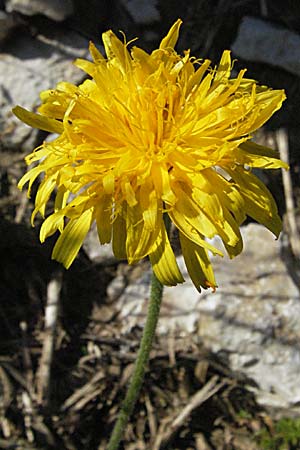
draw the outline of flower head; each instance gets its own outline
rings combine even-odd
[[[58,230],[60,234],[53,251],[53,258],[61,262],[68,268],[75,258],[92,223],[96,220],[100,244],[112,242],[114,255],[134,263],[148,255],[154,271],[164,285],[174,285],[183,281],[165,227],[163,216],[167,214],[178,230],[182,251],[188,271],[196,287],[215,288],[216,284],[208,253],[223,254],[204,239],[219,235],[230,258],[238,255],[242,249],[242,240],[239,227],[248,215],[264,225],[277,236],[282,228],[274,200],[264,184],[252,173],[251,168],[278,168],[284,166],[274,151],[251,142],[251,134],[265,123],[275,111],[279,109],[285,97],[284,91],[270,89],[244,77],[245,70],[240,71],[236,78],[230,78],[232,66],[230,51],[224,51],[219,65],[213,69],[209,60],[197,60],[187,51],[181,56],[174,50],[181,23],[179,19],[172,27],[157,49],[150,54],[135,46],[128,50],[128,44],[119,40],[111,30],[102,34],[107,59],[90,43],[90,51],[93,62],[79,59],[74,63],[91,77],[78,86],[61,81],[55,89],[42,92],[38,115],[18,107],[13,112],[28,125],[59,134],[53,142],[45,142],[26,158],[26,163],[35,165],[19,181],[20,189],[29,181],[28,194],[34,181],[43,173],[43,180],[38,187],[32,221],[38,212],[44,217],[46,204],[55,190],[54,212],[44,220],[40,232],[41,242]]]

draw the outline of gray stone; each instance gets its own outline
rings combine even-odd
[[[119,298],[124,291],[126,286],[126,280],[124,275],[122,274],[117,274],[117,275],[111,282],[107,288],[107,293],[106,291],[107,297],[108,302],[112,302]]]
[[[12,15],[7,14],[3,11],[0,11],[0,43],[4,41],[10,34],[13,29],[16,25],[16,21],[14,19]]]
[[[73,13],[73,5],[72,0],[6,0],[6,11],[11,12],[15,11],[25,15],[32,16],[32,15],[41,14],[47,16],[47,17],[56,21],[63,21]]]
[[[157,6],[159,1],[155,0],[148,1],[144,0],[121,0],[121,2],[132,18],[136,24],[143,25],[148,25],[160,21],[160,15]]]
[[[177,259],[187,282],[172,288],[165,288],[161,314],[158,329],[159,334],[174,332],[187,334],[196,333],[207,347],[215,352],[224,351],[228,354],[232,369],[241,371],[256,381],[259,387],[258,400],[265,405],[283,408],[293,408],[300,400],[299,374],[300,370],[300,303],[299,292],[290,277],[279,255],[280,245],[269,231],[257,224],[251,224],[242,228],[245,249],[242,254],[233,260],[226,258],[212,257],[214,269],[219,287],[214,294],[208,290],[199,294],[192,284],[186,271],[182,256]],[[125,318],[123,328],[126,333],[134,326],[144,320],[149,295],[150,271],[128,286],[118,302],[121,317]]]
[[[112,245],[110,244],[101,245],[99,241],[97,229],[95,222],[84,241],[83,247],[88,256],[90,260],[96,263],[101,263],[108,264],[115,263],[116,259],[114,256],[112,249]]]
[[[39,93],[43,90],[54,88],[57,82],[62,80],[78,83],[85,77],[84,73],[72,64],[76,57],[86,57],[88,53],[88,41],[74,32],[64,32],[56,30],[55,38],[39,35],[34,38],[28,35],[19,34],[6,50],[7,51],[0,54],[0,124],[1,146],[5,148],[19,148],[27,152],[34,143],[34,139],[26,145],[26,141],[36,135],[35,131],[21,122],[12,114],[11,110],[16,104],[34,111],[40,102]]]
[[[300,76],[300,36],[290,30],[276,26],[257,18],[245,16],[240,25],[236,39],[231,47],[235,55],[246,60],[270,64],[281,68],[299,76]]]

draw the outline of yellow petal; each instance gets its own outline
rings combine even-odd
[[[220,236],[230,258],[232,258],[240,254],[243,248],[243,242],[238,223],[237,223],[235,219],[229,211],[225,207],[223,213],[224,217],[224,221],[223,225],[224,229],[224,233],[219,233]]]
[[[225,187],[223,192],[221,191],[219,195],[219,199],[223,207],[223,211],[226,210],[232,215],[237,225],[240,226],[246,219],[245,207],[245,203],[243,198],[240,193],[237,186],[232,183],[227,182],[223,184]]]
[[[95,211],[95,217],[97,225],[98,234],[101,245],[102,244],[110,243],[111,239],[112,231],[112,215],[111,196],[103,196],[98,202]]]
[[[243,142],[239,147],[238,154],[241,158],[241,162],[250,166],[250,167],[263,168],[269,169],[270,168],[275,169],[279,168],[283,168],[288,169],[288,164],[287,164],[279,159],[279,155],[277,151],[272,149],[255,143],[251,141]]]
[[[54,119],[30,112],[19,106],[15,106],[12,110],[16,117],[17,117],[26,124],[32,127],[40,129],[49,132],[53,133],[62,134],[63,132],[63,124],[60,122]]]
[[[152,180],[158,196],[168,205],[173,205],[176,201],[176,197],[174,193],[171,188],[170,181],[170,176],[167,169],[164,165],[160,164],[152,164],[151,174]]]
[[[217,234],[220,227],[218,227],[218,223],[215,219],[215,213],[216,209],[213,201],[208,202],[209,196],[204,191],[204,200],[203,205],[199,204],[199,197],[201,200],[201,193],[197,196],[195,192],[187,186],[174,185],[174,192],[176,193],[177,201],[175,206],[170,210],[169,214],[172,219],[178,228],[185,234],[190,230],[191,234],[195,235],[204,236],[211,238]],[[211,205],[213,211],[208,211]],[[186,226],[182,226],[184,222]]]
[[[182,214],[174,207],[168,213],[171,219],[176,226],[188,239],[192,241],[199,246],[211,251],[215,255],[223,256],[223,253],[218,249],[206,241],[199,230],[199,224],[196,229],[187,219],[183,214]]]
[[[194,88],[199,86],[204,75],[207,69],[209,68],[210,64],[210,60],[205,60],[201,65],[194,73],[193,75],[189,77],[187,85],[187,93],[188,93]]]
[[[154,248],[152,252],[149,256],[152,267],[155,274],[162,284],[168,286],[175,286],[176,284],[184,282],[184,279],[180,271],[174,254],[169,241],[163,220],[162,219],[159,228],[159,233],[155,242]]]
[[[160,44],[159,48],[162,49],[174,48],[177,42],[179,34],[179,30],[182,23],[182,19],[178,19],[172,26],[167,35],[162,40]]]
[[[236,244],[232,246],[228,244],[223,241],[223,243],[229,256],[231,259],[237,256],[242,252],[243,248],[243,242],[242,237]]]
[[[32,214],[31,222],[33,227],[34,218],[39,211],[43,218],[45,213],[45,208],[50,196],[54,189],[56,185],[56,176],[52,177],[50,177],[43,180],[39,187],[36,195],[35,204],[35,208]]]
[[[134,46],[131,50],[131,54],[134,61],[137,63],[135,67],[135,74],[140,83],[141,84],[142,84],[149,74],[153,73],[157,67],[154,63],[153,59],[147,52],[142,49],[138,47]]]
[[[92,62],[79,58],[75,60],[74,65],[82,70],[92,77],[94,77],[97,70],[97,68],[95,64]]]
[[[116,258],[119,259],[127,259],[126,246],[126,224],[125,220],[120,216],[122,215],[117,215],[117,216],[113,222],[113,229],[112,244],[113,252]]]
[[[36,148],[32,153],[28,154],[25,158],[26,164],[29,165],[36,161],[38,161],[42,159],[44,160],[48,155],[49,157],[49,151],[47,146],[44,142],[44,144]]]
[[[54,209],[54,213],[64,210],[67,204],[68,199],[70,195],[70,191],[66,190],[67,189],[63,186],[58,188],[57,193],[55,198]],[[61,221],[57,223],[57,229],[61,232],[63,231],[64,227],[64,217],[62,214]]]
[[[18,188],[22,190],[24,185],[29,181],[28,193],[28,197],[30,197],[30,193],[32,185],[36,179],[44,169],[39,166],[38,166],[31,169],[26,173],[23,176],[18,183]]]
[[[222,55],[216,74],[214,78],[214,82],[222,81],[226,81],[225,82],[229,79],[231,71],[231,59],[230,52],[229,50],[225,50]]]
[[[64,210],[60,210],[55,213],[52,214],[44,220],[40,230],[40,240],[43,244],[46,238],[50,237],[52,235],[58,230],[62,231],[64,228],[64,222],[65,212]]]
[[[134,207],[137,203],[136,194],[135,196],[135,191],[132,186],[130,182],[125,178],[124,178],[121,183],[121,187],[124,198],[130,207]]]
[[[91,226],[92,221],[93,217],[93,208],[90,208],[83,213],[78,219],[74,219],[69,222],[58,239],[53,249],[52,258],[60,262],[68,269],[74,260],[77,255],[82,244]]]
[[[239,228],[239,224],[228,210],[225,205],[230,203],[227,198],[226,191],[228,189],[225,181],[222,183],[219,175],[212,169],[207,169],[202,171],[194,177],[194,187],[190,195],[186,195],[182,192],[180,196],[183,200],[180,207],[182,212],[184,211],[189,223],[199,230],[199,232],[205,236],[211,238],[217,234],[227,244],[232,247],[236,247],[241,238]],[[225,204],[221,203],[225,196]]]
[[[139,194],[138,200],[141,206],[141,210],[143,211],[143,217],[145,229],[149,229],[149,232],[153,231],[156,227],[157,222],[158,218],[158,214],[162,212],[162,204],[161,200],[159,200],[151,180],[149,180],[142,185],[140,189]]]
[[[98,64],[104,62],[105,60],[103,56],[92,41],[91,43],[90,41],[89,46],[89,50],[92,57],[94,61],[94,62]]]
[[[271,194],[264,184],[254,175],[250,172],[237,168],[235,170],[227,169],[235,182],[237,183],[240,193],[244,199],[245,205],[245,210],[246,214],[265,226],[278,237],[282,227],[282,223],[280,219],[275,201]]]
[[[127,235],[126,242],[126,252],[128,261],[130,264],[134,263],[147,256],[151,251],[159,232],[158,226],[151,230],[145,225],[143,218],[143,212],[139,204],[131,208],[128,205],[126,216],[126,231]]]
[[[55,90],[52,89],[40,92],[40,96],[42,103],[38,108],[38,111],[40,114],[49,118],[63,120],[64,115],[69,103],[78,90],[78,87],[71,83],[65,82],[59,82],[57,85]]]
[[[110,30],[102,34],[102,37],[106,53],[108,59],[114,61],[117,67],[123,71],[128,71],[131,65],[131,61],[130,55],[127,49],[125,44],[119,40],[115,34]]]
[[[216,217],[214,219],[223,221],[224,215],[224,210],[233,215],[234,219],[238,225],[242,224],[246,218],[246,215],[244,209],[244,201],[238,190],[237,186],[230,182],[215,170],[208,169],[202,171],[202,178],[205,180],[205,184],[195,184],[195,194],[197,191],[199,204],[205,208],[205,203],[209,205],[211,218]],[[200,172],[195,179],[197,180],[201,176]],[[229,176],[225,171],[222,171],[223,174]]]
[[[66,190],[64,186],[62,186],[58,188],[57,193],[55,198],[54,211],[56,212],[62,209],[66,206],[70,193],[70,191]]]
[[[217,287],[211,263],[209,259],[207,250],[197,245],[186,237],[186,236],[180,233],[180,239],[181,247],[184,258],[188,272],[197,290],[201,293],[201,286],[206,290],[210,286],[213,290]]]
[[[111,195],[114,193],[115,179],[115,177],[113,171],[109,171],[103,178],[102,180],[103,182],[103,187],[106,194]]]
[[[255,99],[256,105],[259,109],[257,116],[253,123],[249,132],[253,132],[262,126],[277,110],[281,108],[282,104],[286,97],[284,90],[275,90],[269,89],[257,94]]]

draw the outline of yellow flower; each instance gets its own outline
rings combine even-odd
[[[188,271],[197,289],[217,286],[208,253],[223,254],[204,239],[220,236],[230,257],[238,255],[242,249],[242,240],[239,227],[248,215],[263,224],[277,236],[282,228],[274,200],[264,184],[252,173],[251,168],[277,168],[286,166],[277,157],[277,152],[250,142],[251,134],[265,123],[275,111],[279,109],[285,97],[284,91],[270,89],[244,77],[245,70],[240,71],[236,78],[230,78],[232,63],[229,51],[224,51],[219,66],[212,69],[209,60],[196,60],[187,50],[182,57],[174,50],[182,20],[177,20],[157,49],[150,54],[135,46],[128,50],[128,44],[120,41],[112,31],[104,32],[103,37],[107,58],[106,60],[91,43],[90,50],[93,62],[79,59],[74,63],[91,77],[78,86],[61,81],[55,89],[42,92],[39,114],[30,113],[17,105],[13,113],[27,124],[59,135],[53,142],[45,142],[26,158],[26,163],[34,165],[19,181],[20,189],[29,181],[28,194],[34,181],[43,174],[36,196],[32,220],[38,212],[44,217],[46,204],[55,190],[54,212],[43,221],[40,233],[41,242],[57,231],[61,232],[53,251],[53,258],[61,262],[68,268],[75,258],[92,223],[96,220],[100,244],[112,242],[115,257],[134,263],[149,255],[154,271],[164,285],[175,285],[184,281],[169,241],[163,218],[166,213],[179,231],[181,247]]]

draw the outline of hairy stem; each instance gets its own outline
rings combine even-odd
[[[152,273],[151,290],[146,321],[133,373],[127,393],[121,407],[118,418],[112,433],[108,446],[108,450],[117,450],[122,439],[128,422],[133,410],[141,389],[143,383],[146,366],[148,362],[156,327],[158,321],[162,296],[163,290],[163,286],[154,273]]]

